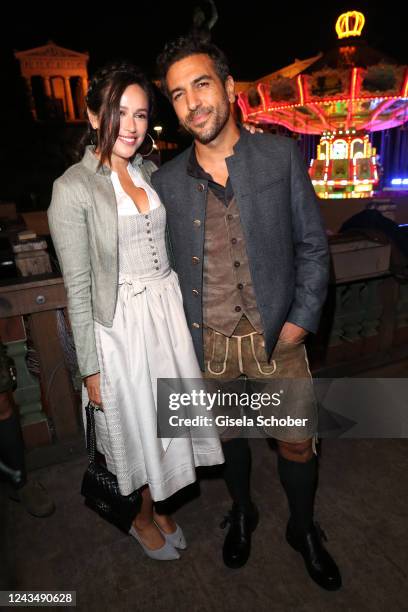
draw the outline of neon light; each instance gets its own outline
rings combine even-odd
[[[358,70],[357,68],[353,68],[352,77],[351,97],[352,101],[353,100],[355,99],[356,87],[357,80]]]
[[[343,186],[348,185],[350,186],[357,185],[361,188],[367,185],[374,184],[377,182],[375,179],[368,179],[360,180],[362,179],[350,180],[344,180],[346,179],[338,180],[319,180],[313,179],[312,182],[313,184],[324,185],[328,185]],[[408,181],[407,184],[408,186]]]
[[[246,107],[247,106],[245,101],[243,98],[243,94],[239,93],[241,94],[238,94],[238,105],[242,113],[243,117],[243,121],[246,122],[248,118],[248,115]]]
[[[402,90],[402,97],[404,98],[408,97],[408,69],[407,71],[404,83]]]
[[[299,74],[297,78],[297,82],[299,91],[300,104],[303,105],[304,103],[304,92],[302,79],[302,75]]]
[[[299,103],[290,103],[282,104],[281,102],[276,105],[272,104],[266,108],[266,111],[289,109],[289,110],[303,106]],[[346,95],[341,98],[323,98],[314,101],[314,105],[321,105],[332,104],[332,103],[348,101],[349,98]],[[380,100],[398,100],[402,98],[399,96],[383,96],[380,98],[375,98],[369,95],[365,95],[363,96],[355,97],[355,101]],[[255,111],[251,114],[259,113],[261,111]],[[408,91],[406,96],[408,98]]]
[[[264,110],[265,108],[266,110],[266,101],[265,96],[264,87],[262,83],[260,83],[257,88],[258,94],[259,94],[261,98],[261,102]]]
[[[340,15],[337,20],[335,28],[339,39],[355,36],[360,36],[365,23],[365,18],[363,14],[357,11],[350,11]]]

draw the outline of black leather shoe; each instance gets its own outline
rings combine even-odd
[[[341,575],[337,566],[333,559],[322,544],[322,540],[328,541],[324,532],[320,527],[318,523],[315,523],[309,532],[302,536],[297,536],[291,528],[290,523],[288,523],[286,534],[287,541],[296,551],[300,552],[303,557],[307,570],[311,578],[322,588],[332,591],[340,589],[342,585]]]
[[[226,566],[230,568],[234,569],[244,566],[250,556],[252,532],[256,529],[259,518],[258,511],[255,505],[252,505],[252,510],[249,512],[245,512],[238,508],[234,507],[224,519],[220,525],[221,528],[225,528],[229,524],[230,526],[224,542],[223,551],[223,559]]]

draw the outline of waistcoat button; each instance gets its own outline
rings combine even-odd
[[[193,328],[198,329],[200,328],[200,324],[196,322],[193,322],[192,325]]]
[[[193,256],[192,258],[192,262],[194,265],[198,265],[196,264],[200,263],[200,258],[196,256]]]
[[[192,288],[192,291],[193,295],[197,296],[199,295],[199,291],[198,290],[194,288],[193,290]]]
[[[205,185],[201,183],[200,182],[197,186],[198,191],[203,192],[205,189]]]
[[[240,267],[240,263],[239,261],[235,261],[234,264],[234,265],[236,268]]]
[[[236,312],[240,312],[241,311],[241,307],[240,306],[236,306],[235,309]]]
[[[200,227],[201,225],[201,220],[199,219],[195,219],[193,222],[196,227]]]

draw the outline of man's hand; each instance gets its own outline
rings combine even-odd
[[[286,342],[299,343],[308,335],[308,331],[301,327],[297,325],[287,321],[282,328],[278,339]]]
[[[87,389],[89,400],[100,408],[102,403],[101,399],[100,388],[100,374],[96,373],[85,378],[85,384]]]
[[[253,124],[246,122],[245,121],[242,125],[244,128],[252,134],[259,133],[263,133],[263,129],[257,127]]]

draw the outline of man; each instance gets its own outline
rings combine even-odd
[[[277,375],[309,381],[304,393],[294,398],[296,416],[303,416],[310,426],[285,432],[275,430],[279,451],[278,467],[280,478],[288,498],[290,514],[286,537],[291,546],[302,554],[311,577],[323,588],[334,590],[341,587],[341,579],[336,564],[321,544],[322,531],[313,523],[313,504],[317,478],[317,459],[315,454],[316,408],[311,398],[311,381],[303,341],[308,332],[316,331],[326,294],[328,278],[328,247],[313,188],[295,142],[290,139],[264,134],[251,135],[237,125],[229,107],[235,100],[234,85],[224,54],[211,43],[192,38],[181,38],[166,45],[158,61],[162,87],[170,100],[181,124],[195,138],[192,146],[153,175],[153,183],[166,207],[170,238],[186,311],[198,359],[206,377],[231,379],[243,376],[267,380]],[[247,439],[224,440],[225,480],[234,505],[226,521],[230,526],[224,543],[223,556],[226,566],[236,568],[245,564],[250,554],[251,534],[258,523],[258,514],[249,494],[250,452]]]

